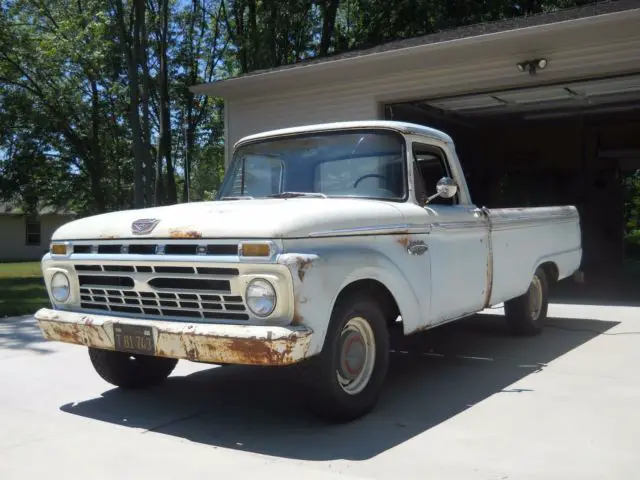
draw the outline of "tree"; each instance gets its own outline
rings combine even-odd
[[[103,140],[107,123],[104,92],[109,90],[109,84],[101,79],[98,72],[104,71],[109,46],[107,22],[97,2],[86,1],[40,3],[21,1],[8,3],[3,11],[0,26],[0,79],[3,96],[23,97],[21,102],[7,102],[7,107],[14,110],[8,116],[21,114],[20,128],[13,128],[3,139],[3,149],[12,146],[13,157],[7,157],[2,164],[13,158],[16,162],[25,152],[19,148],[28,146],[23,143],[11,143],[11,139],[19,138],[21,130],[26,130],[35,123],[41,133],[38,155],[46,154],[46,149],[55,149],[54,154],[63,156],[82,174],[88,176],[93,198],[91,208],[96,211],[105,211],[108,206],[105,178],[107,168]],[[20,190],[20,185],[6,185],[3,190],[4,196]],[[35,148],[35,143],[31,142],[29,148]],[[31,101],[31,110],[25,107]]]

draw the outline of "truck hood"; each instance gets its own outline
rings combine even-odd
[[[76,240],[130,238],[270,238],[304,237],[314,232],[350,228],[358,226],[372,226],[399,223],[403,218],[401,211],[389,202],[362,199],[316,198],[294,198],[290,199],[267,199],[200,202],[134,210],[128,210],[98,215],[76,220],[63,225],[54,233],[52,240]],[[154,219],[159,221],[150,233],[140,235],[132,233],[132,222],[143,219]]]

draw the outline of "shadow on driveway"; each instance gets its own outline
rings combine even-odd
[[[575,319],[549,319],[549,326],[542,336],[531,338],[513,338],[506,334],[502,316],[482,315],[395,341],[387,383],[377,408],[368,416],[347,425],[326,425],[310,416],[304,408],[302,395],[287,369],[234,366],[214,367],[183,377],[171,376],[164,385],[145,391],[123,391],[115,388],[105,392],[98,398],[64,405],[60,408],[65,412],[98,420],[163,433],[203,444],[281,457],[319,461],[338,459],[363,460],[373,457],[404,442],[453,417],[494,394],[527,395],[528,389],[515,390],[507,388],[513,383],[544,368],[546,364],[615,326],[616,322]]]
[[[18,317],[0,318],[0,352],[3,350],[28,350],[35,353],[44,354],[52,353],[55,351],[47,346],[49,342],[44,338],[32,314]]]

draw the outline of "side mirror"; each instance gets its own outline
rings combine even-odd
[[[454,179],[447,177],[443,177],[437,182],[436,187],[436,194],[430,196],[427,200],[427,204],[436,198],[440,198],[449,199],[454,197],[457,193],[458,187]]]

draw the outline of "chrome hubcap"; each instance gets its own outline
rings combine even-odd
[[[542,285],[540,279],[536,276],[534,276],[529,290],[529,302],[531,315],[533,320],[538,320],[541,312],[543,301],[543,290]]]
[[[360,316],[349,320],[344,327],[340,335],[338,348],[339,354],[339,361],[336,373],[339,383],[344,391],[349,394],[354,395],[362,391],[368,383],[372,374],[375,362],[375,337],[369,323]]]

